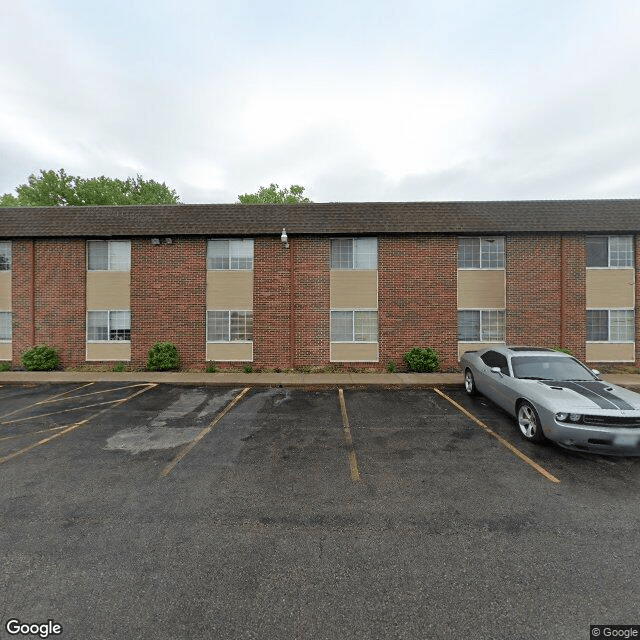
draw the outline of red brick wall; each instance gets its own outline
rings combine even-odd
[[[277,237],[259,237],[254,239],[253,329],[254,333],[253,343],[254,365],[285,369],[290,367],[291,358],[289,334],[290,310],[290,251],[285,248]]]
[[[506,242],[506,343],[532,346],[568,348],[576,357],[584,358],[585,352],[586,321],[585,308],[586,293],[585,284],[585,261],[584,238],[579,236],[538,235],[534,236],[508,236]]]
[[[566,235],[561,237],[562,249],[562,307],[561,346],[570,350],[573,355],[584,361],[586,354],[586,249],[584,236]]]
[[[404,368],[403,354],[414,346],[435,348],[440,357],[441,371],[453,370],[458,367],[457,358],[457,238],[453,236],[430,236],[418,235],[403,237],[383,236],[378,239],[379,260],[378,264],[379,300],[380,367],[385,368],[390,360]]]
[[[49,239],[37,240],[33,245],[31,240],[18,240],[13,243],[12,283],[13,329],[13,364],[19,367],[22,354],[31,347],[45,344],[57,350],[62,366],[75,366],[85,361],[86,283],[86,258],[85,241],[81,239]],[[34,284],[35,288],[35,329],[32,324]],[[35,268],[35,279],[32,267],[32,261]]]
[[[506,342],[510,344],[545,347],[560,347],[560,309],[562,274],[561,250],[560,236],[507,236],[506,241]]]
[[[321,366],[329,364],[329,261],[330,239],[314,237],[293,237],[289,239],[289,249],[285,248],[278,237],[259,237],[254,242],[254,364],[259,367],[288,368],[302,366]],[[290,324],[292,316],[292,295],[293,299],[293,340],[290,332]],[[290,275],[292,265],[294,274],[293,282]]]
[[[295,286],[295,331],[296,335],[293,366],[321,366],[330,364],[330,253],[331,239],[327,237],[302,237],[293,239],[290,244],[294,251],[296,281]]]
[[[254,366],[280,368],[329,365],[329,315],[330,237],[293,237],[287,250],[276,236],[255,239],[254,272]],[[390,360],[403,367],[402,355],[413,346],[434,347],[441,356],[441,370],[457,369],[457,237],[414,235],[405,237],[381,236],[378,240],[379,320],[380,362],[353,366],[385,368]],[[565,347],[584,359],[586,334],[585,291],[585,245],[583,236],[509,236],[506,241],[507,315],[507,342]],[[149,238],[132,240],[131,294],[132,328],[132,366],[145,366],[149,349],[157,341],[171,340],[178,347],[183,367],[204,368],[206,361],[206,238],[174,237],[172,245],[152,245]],[[85,240],[77,239],[14,240],[12,278],[13,300],[13,360],[16,367],[23,352],[34,345],[47,343],[58,349],[64,367],[85,362],[86,275]],[[32,327],[32,282],[35,286],[36,325]],[[293,297],[294,340],[289,334]],[[296,278],[291,287],[291,264]],[[640,342],[640,321],[637,317],[638,334]],[[640,259],[636,252],[637,270]]]
[[[33,332],[33,306],[32,299],[34,288],[32,262],[35,258],[35,244],[33,240],[15,240],[12,244],[12,334],[13,366],[21,366],[20,359],[24,352],[36,344]]]
[[[206,240],[202,238],[172,237],[173,244],[152,245],[149,238],[133,239],[131,243],[131,328],[132,366],[146,366],[149,350],[156,342],[171,341],[179,350],[181,367],[203,369],[206,357]]]

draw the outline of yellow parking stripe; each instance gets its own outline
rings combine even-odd
[[[0,416],[0,420],[38,405],[43,404],[65,395],[81,389],[96,383],[92,382],[86,384],[64,392],[56,394],[42,401],[39,401],[34,403],[18,409],[9,413]]]
[[[194,439],[187,444],[161,472],[162,477],[168,476],[178,463],[194,448],[196,444],[206,436],[210,431],[214,429],[225,415],[250,391],[251,387],[246,387],[222,410],[210,424],[199,432]]]
[[[147,383],[136,383],[134,384],[128,385],[115,388],[100,390],[84,394],[80,394],[75,396],[59,397],[55,396],[49,399],[35,403],[37,405],[48,404],[61,401],[75,399],[89,396],[98,394],[109,393],[113,391],[119,391],[131,388],[146,386]]]
[[[433,388],[435,392],[446,400],[488,433],[495,438],[504,446],[516,456],[534,469],[541,475],[553,483],[560,483],[560,480],[529,457],[518,449],[512,444],[494,431],[483,422],[477,418],[443,392],[437,388]]]
[[[342,417],[344,435],[348,450],[348,456],[352,481],[360,481],[360,474],[357,462],[356,454],[346,409],[346,405],[344,397],[343,389],[339,387],[338,391]]]
[[[40,418],[53,416],[80,410],[90,408],[112,404],[117,404],[121,401],[116,399],[117,400],[106,401],[87,405],[83,405],[72,407],[72,408],[48,413],[29,416],[12,420],[0,422],[0,425],[8,425]]]
[[[36,448],[79,428],[98,416],[114,408],[110,406],[95,413],[83,420],[63,428],[57,433],[12,453],[0,458],[0,465],[12,459],[22,455]],[[116,401],[118,406],[137,396],[157,386],[157,383],[148,383],[144,388],[129,396]]]
[[[51,432],[66,428],[67,425],[61,425],[63,426],[58,426],[40,430],[27,432],[8,436],[4,436],[0,437],[0,441],[23,438],[28,436]]]

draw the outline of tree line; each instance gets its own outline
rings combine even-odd
[[[96,206],[167,204],[182,204],[176,190],[154,180],[145,180],[139,175],[124,180],[103,176],[91,178],[84,178],[67,174],[64,169],[56,170],[41,170],[39,175],[31,174],[26,183],[18,185],[15,190],[17,195],[6,193],[0,197],[0,207]],[[298,185],[292,185],[288,188],[280,188],[278,184],[272,183],[267,187],[260,186],[256,193],[246,193],[238,196],[238,204],[303,204],[312,202],[304,195],[305,187]]]

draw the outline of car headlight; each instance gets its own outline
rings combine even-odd
[[[555,415],[556,420],[561,422],[565,422],[569,421],[575,423],[581,422],[582,418],[582,414],[575,413],[557,412]]]

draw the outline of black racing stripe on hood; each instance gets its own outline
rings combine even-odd
[[[603,409],[633,410],[634,407],[614,394],[606,390],[605,383],[598,381],[573,382],[569,381],[542,381],[548,386],[559,387],[571,390],[583,396],[596,404]]]

